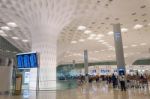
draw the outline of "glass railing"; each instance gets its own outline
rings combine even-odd
[[[75,80],[57,80],[57,90],[62,90],[76,88],[77,86],[77,81]]]

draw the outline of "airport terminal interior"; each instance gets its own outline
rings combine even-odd
[[[0,0],[0,99],[150,99],[150,0]]]

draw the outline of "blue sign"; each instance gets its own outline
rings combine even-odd
[[[117,32],[116,34],[115,32],[115,40],[119,40],[121,36],[121,33]]]
[[[18,68],[34,68],[38,67],[38,62],[37,53],[25,53],[23,54],[18,54],[17,57],[17,64]]]

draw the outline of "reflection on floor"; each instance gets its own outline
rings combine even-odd
[[[0,95],[0,99],[150,99],[149,89],[148,88],[142,89],[137,89],[135,88],[129,89],[125,92],[126,91],[120,91],[120,89],[113,89],[109,84],[109,86],[106,84],[91,84],[87,85],[89,86],[85,85],[81,87],[75,88],[77,89],[62,90],[55,92],[57,91],[40,91],[37,95],[36,92],[28,91],[24,91],[24,94],[20,96],[16,96]]]

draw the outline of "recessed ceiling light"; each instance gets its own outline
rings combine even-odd
[[[142,44],[139,44],[143,46],[147,44],[145,43],[141,43]]]
[[[90,34],[92,32],[89,30],[84,31],[85,34]]]
[[[96,36],[100,37],[104,37],[104,35],[103,34],[99,34]]]
[[[78,40],[81,42],[82,42],[86,41],[83,39]]]
[[[104,40],[100,40],[97,42],[104,42]]]
[[[111,31],[106,34],[110,35],[113,35],[113,32]]]
[[[11,29],[7,26],[2,26],[1,28],[2,30],[6,30],[7,31]]]
[[[143,25],[137,24],[134,26],[134,29],[139,29],[143,27]]]
[[[95,38],[92,37],[88,37],[87,39],[91,40]]]
[[[97,40],[102,39],[100,37],[96,37],[95,40]]]
[[[122,33],[123,32],[127,32],[129,30],[126,28],[121,28]]]
[[[12,37],[12,39],[16,40],[20,39],[17,37]]]
[[[73,44],[77,43],[77,41],[71,41],[72,45]]]
[[[11,27],[17,27],[17,24],[13,22],[8,22],[7,25]]]
[[[6,50],[6,52],[11,52],[8,50]]]
[[[138,46],[135,44],[130,45],[133,47],[134,47]]]
[[[95,51],[96,53],[100,51]]]
[[[112,48],[114,47],[109,45],[109,46],[107,47]]]
[[[0,35],[4,37],[8,36],[7,35],[3,30],[0,30]]]
[[[85,30],[87,28],[84,26],[78,26],[77,30]]]
[[[0,35],[4,37],[8,36],[8,35],[4,33],[0,33]]]
[[[0,30],[0,34],[4,33],[4,31],[2,30]]]
[[[24,42],[28,42],[28,40],[21,40]]]
[[[90,37],[92,37],[96,36],[96,34],[90,34]]]

